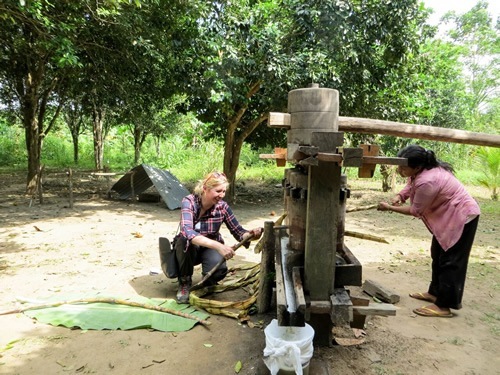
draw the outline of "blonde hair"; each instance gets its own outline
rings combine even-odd
[[[194,194],[201,196],[205,187],[208,189],[212,189],[217,186],[223,184],[229,187],[229,183],[226,176],[223,172],[213,171],[208,174],[201,180],[197,184],[194,189]]]

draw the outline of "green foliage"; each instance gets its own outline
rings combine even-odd
[[[500,148],[496,148],[480,147],[477,151],[478,162],[479,160],[478,166],[482,173],[482,176],[477,180],[480,184],[490,189],[491,193],[491,200],[498,200],[498,190],[500,186]]]
[[[26,156],[26,151],[24,145],[24,138],[21,129],[10,126],[7,125],[6,121],[0,118],[0,167],[7,167],[12,168],[21,167],[24,162],[25,164]]]
[[[109,302],[64,304],[56,307],[50,307],[28,310],[23,313],[28,316],[38,321],[56,326],[63,326],[71,328],[91,329],[96,330],[117,329],[126,330],[148,328],[166,332],[176,332],[189,330],[196,324],[196,320],[174,314],[176,312],[188,315],[198,319],[206,319],[209,315],[190,306],[177,304],[173,299],[153,299],[137,296],[128,296],[122,301],[139,304],[136,306],[130,306],[118,303]],[[66,298],[62,296],[53,297],[44,302],[48,304],[76,300],[88,299],[90,301],[97,298],[102,300],[121,301],[115,297],[100,296],[79,296],[75,298]],[[153,310],[156,308],[167,308],[171,313]]]

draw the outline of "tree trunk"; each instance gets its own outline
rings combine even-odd
[[[226,175],[230,185],[226,193],[225,200],[230,204],[235,203],[235,195],[236,185],[235,187],[236,175],[240,158],[242,145],[245,140],[262,122],[266,121],[269,115],[267,111],[258,118],[246,124],[241,123],[243,116],[248,108],[248,104],[238,109],[232,117],[228,118],[227,123],[228,123],[224,145],[224,153],[223,170]],[[260,81],[257,81],[250,85],[247,97],[249,99],[260,90]],[[241,129],[237,136],[236,131],[238,128]]]
[[[134,124],[133,132],[134,140],[134,165],[136,165],[139,163],[141,156],[142,136],[141,126],[137,124]]]
[[[77,132],[73,132],[73,130],[71,133],[73,145],[73,156],[75,165],[77,165],[79,161],[79,135]]]
[[[94,156],[95,166],[96,170],[103,170],[103,164],[104,135],[103,126],[105,114],[105,110],[94,103],[93,110],[93,130],[94,152]]]
[[[39,101],[40,97],[38,93],[38,89],[40,84],[38,78],[43,74],[43,68],[36,72],[27,72],[28,79],[19,84],[18,92],[23,93],[21,101],[21,110],[23,118],[23,124],[25,131],[25,137],[28,159],[28,168],[26,192],[28,195],[33,196],[37,193],[41,162],[40,137],[41,136],[38,112],[39,112]]]
[[[224,152],[224,156],[223,169],[225,173],[230,184],[227,190],[225,200],[230,204],[235,203],[235,194],[236,186],[235,188],[236,174],[239,162],[243,140],[239,136],[238,140],[235,135],[235,131],[237,124],[231,124],[225,138]]]
[[[39,139],[39,132],[38,123],[35,116],[36,100],[33,102],[28,104],[24,109],[23,121],[24,123],[26,144],[28,159],[28,169],[26,193],[31,196],[35,195],[38,189],[37,184],[38,178],[38,174],[40,170],[40,160]]]
[[[380,172],[383,178],[382,181],[382,188],[383,192],[389,192],[394,191],[395,187],[395,171],[394,167],[383,164],[381,164],[380,167]]]

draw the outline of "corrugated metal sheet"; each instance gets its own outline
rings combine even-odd
[[[169,209],[173,210],[181,207],[181,201],[190,192],[181,184],[177,178],[168,171],[153,167],[145,164],[142,164],[133,168],[111,187],[109,191],[116,191],[119,195],[119,199],[126,200],[132,198],[132,180],[133,182],[133,191],[136,196],[142,193],[154,185],[156,189]]]

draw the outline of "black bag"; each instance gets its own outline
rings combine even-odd
[[[159,237],[159,250],[161,265],[161,267],[165,275],[169,278],[178,278],[178,267],[175,250],[175,244],[176,238],[174,238],[174,246],[172,246],[169,240],[164,237]]]

